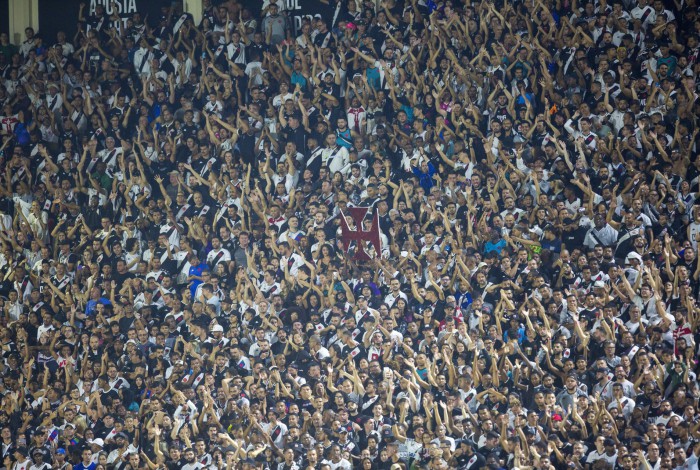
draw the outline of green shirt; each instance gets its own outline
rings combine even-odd
[[[92,175],[93,178],[99,183],[101,187],[107,191],[111,191],[112,185],[112,178],[110,177],[105,173],[100,174],[96,172],[95,171]]]
[[[0,55],[4,55],[6,59],[7,62],[9,63],[13,55],[18,52],[18,48],[14,45],[9,43],[6,45],[0,45]]]

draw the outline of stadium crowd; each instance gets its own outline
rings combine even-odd
[[[698,91],[700,17],[696,0],[480,0],[322,0],[335,14],[306,19],[297,32],[283,0],[263,0],[252,9],[236,2],[205,0],[202,22],[163,6],[161,18],[130,17],[124,25],[100,6],[81,5],[76,28],[48,38],[29,27],[20,45],[0,33],[0,296],[0,453],[0,468],[8,470],[214,469],[329,470],[489,469],[662,470],[697,469],[700,452],[700,385],[697,380],[700,319]],[[354,229],[379,234],[380,246],[342,237],[341,218]],[[347,208],[370,207],[365,220],[352,221]],[[371,260],[355,259],[364,250]]]

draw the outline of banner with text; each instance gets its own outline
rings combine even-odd
[[[323,3],[318,0],[278,0],[278,3],[284,4],[284,10],[288,12],[289,18],[292,23],[292,32],[295,36],[299,33],[302,23],[305,18],[312,20],[314,16],[318,14],[328,22],[329,29],[331,30],[335,15],[335,6]],[[248,8],[255,14],[260,14],[262,3],[260,0],[245,0],[241,3]]]
[[[120,30],[126,23],[127,19],[137,12],[152,26],[157,25],[161,12],[161,5],[169,5],[170,1],[158,0],[64,0],[60,1],[52,0],[39,0],[39,29],[41,34],[50,45],[54,42],[58,31],[65,31],[70,42],[77,30],[79,10],[81,3],[85,4],[84,12],[85,18],[94,13],[98,5],[102,5],[109,17],[115,11],[121,20],[115,25]]]

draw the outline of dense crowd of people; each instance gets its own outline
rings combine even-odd
[[[8,470],[214,469],[331,470],[488,469],[665,470],[697,469],[700,452],[700,385],[697,381],[700,316],[698,90],[700,20],[696,0],[551,1],[317,0],[335,14],[306,18],[298,30],[284,0],[251,2],[205,0],[201,22],[163,6],[160,19],[134,14],[123,23],[102,6],[81,5],[76,28],[48,38],[28,27],[19,45],[0,33],[0,310],[0,415],[1,467]],[[369,208],[363,221],[349,216],[352,207]],[[379,234],[379,245],[360,240],[360,232]]]

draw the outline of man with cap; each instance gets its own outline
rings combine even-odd
[[[51,114],[61,110],[63,105],[63,97],[59,92],[60,88],[57,84],[52,82],[53,83],[49,83],[48,88],[49,93],[46,96],[46,105]]]
[[[5,457],[4,464],[7,470],[28,470],[32,462],[28,457],[28,452],[26,447],[22,446],[18,446],[13,450],[12,454],[12,458],[14,458],[14,464],[10,466],[11,459],[9,455]]]
[[[241,460],[242,466],[242,470],[252,470],[256,468],[256,461],[249,457],[248,458]],[[183,469],[185,468],[184,466]]]
[[[129,441],[127,436],[124,432],[119,432],[115,434],[114,438],[117,447],[111,451],[108,455],[107,460],[108,464],[110,464],[125,456],[128,450],[129,445]]]
[[[210,337],[205,340],[205,343],[210,343],[216,346],[218,345],[220,350],[227,346],[230,342],[229,338],[224,337],[224,330],[223,326],[219,324],[214,324],[210,329]]]
[[[66,460],[66,451],[63,447],[56,449],[53,458],[53,467],[59,470],[65,469],[69,464]]]
[[[95,436],[99,436],[103,439],[107,439],[108,437],[112,435],[115,425],[115,417],[113,413],[107,412],[100,422],[99,420],[93,429]],[[100,376],[100,382],[106,379],[107,383],[103,384],[106,385],[104,392],[113,390],[109,383],[109,375]],[[115,366],[110,366],[111,368]]]
[[[92,462],[96,463],[98,455],[104,448],[104,440],[101,438],[94,438],[96,439],[89,440],[88,443],[93,454],[92,458]]]
[[[603,398],[607,400],[611,400],[614,398],[613,389],[613,385],[618,384],[622,386],[623,395],[628,398],[633,399],[636,397],[637,393],[633,383],[627,380],[627,373],[624,366],[620,364],[614,367],[614,379],[611,379],[609,383],[601,390],[600,395]]]
[[[634,251],[627,254],[625,261],[626,267],[624,271],[627,281],[632,285],[636,284],[637,279],[641,272],[642,266],[642,258],[640,254]]]
[[[51,464],[47,462],[47,454],[41,449],[37,448],[32,451],[32,456],[33,464],[30,468],[30,470],[43,470],[52,468]]]

